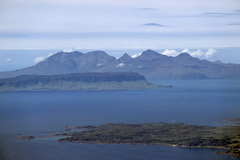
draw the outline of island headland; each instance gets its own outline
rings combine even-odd
[[[132,90],[147,89],[151,89],[165,87],[172,87],[170,86],[160,86],[153,84],[149,83],[145,78],[145,77],[137,73],[129,72],[92,72],[90,73],[77,73],[58,75],[25,75],[19,76],[12,78],[0,79],[0,91],[70,91],[77,90],[75,91],[82,90]]]

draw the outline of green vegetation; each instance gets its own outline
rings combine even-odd
[[[240,155],[239,151],[240,147],[240,126],[213,127],[209,126],[188,125],[181,123],[176,123],[172,124],[168,123],[152,123],[148,124],[104,124],[106,125],[91,126],[75,127],[72,129],[80,129],[85,130],[80,132],[71,132],[60,134],[55,135],[58,136],[67,136],[64,138],[58,140],[60,141],[90,143],[120,144],[126,144],[159,145],[167,145],[183,147],[213,148],[220,148],[231,149],[232,152],[235,152],[235,155]]]

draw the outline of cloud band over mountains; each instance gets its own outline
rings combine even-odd
[[[162,53],[163,55],[172,56],[176,56],[180,54],[181,53],[187,53],[194,57],[196,57],[202,59],[206,59],[210,60],[210,59],[214,58],[214,57],[217,52],[215,49],[209,48],[211,49],[209,49],[206,51],[201,50],[191,51],[189,49],[185,49],[179,52],[176,50],[169,50],[167,49],[163,52]]]

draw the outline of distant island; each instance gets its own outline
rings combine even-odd
[[[152,50],[146,50],[140,54],[136,57],[132,57],[125,53],[121,58],[116,58],[107,54],[106,52],[102,51],[94,51],[86,53],[82,53],[78,51],[68,52],[61,51],[36,64],[36,65],[21,69],[17,70],[4,72],[0,72],[0,79],[6,78],[10,78],[23,75],[58,75],[74,73],[104,72],[135,72],[140,74],[144,76],[148,79],[158,80],[163,79],[235,79],[240,78],[240,64],[229,64],[216,62],[212,62],[205,60],[203,60],[193,57],[187,53],[182,53],[175,57],[169,56],[164,55]]]
[[[214,127],[210,126],[190,125],[185,124],[181,123],[159,123],[137,124],[122,124],[124,123],[114,124],[110,123],[110,124],[99,125],[93,126],[82,126],[65,129],[70,132],[54,135],[56,136],[65,137],[58,140],[61,142],[72,142],[89,143],[112,144],[129,144],[152,145],[169,145],[175,147],[185,147],[204,148],[208,148],[229,149],[229,151],[223,152],[217,152],[224,154],[231,154],[235,156],[240,156],[240,126],[236,126]],[[81,131],[71,131],[71,129],[80,129]]]
[[[163,87],[172,87],[170,86],[160,86],[149,83],[145,78],[145,77],[137,73],[125,72],[114,72],[116,73],[106,72],[102,73],[98,72],[94,73],[93,72],[89,73],[77,73],[58,75],[25,75],[19,76],[12,78],[0,79],[0,91],[66,91],[71,90],[69,91],[78,90],[130,90],[147,89],[151,89]]]

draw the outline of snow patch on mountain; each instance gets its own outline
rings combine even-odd
[[[124,67],[126,65],[123,63],[121,63],[116,66],[117,67]]]
[[[141,54],[142,56],[142,52],[140,52],[140,53],[132,55],[131,57],[134,58],[136,58],[140,56]]]

